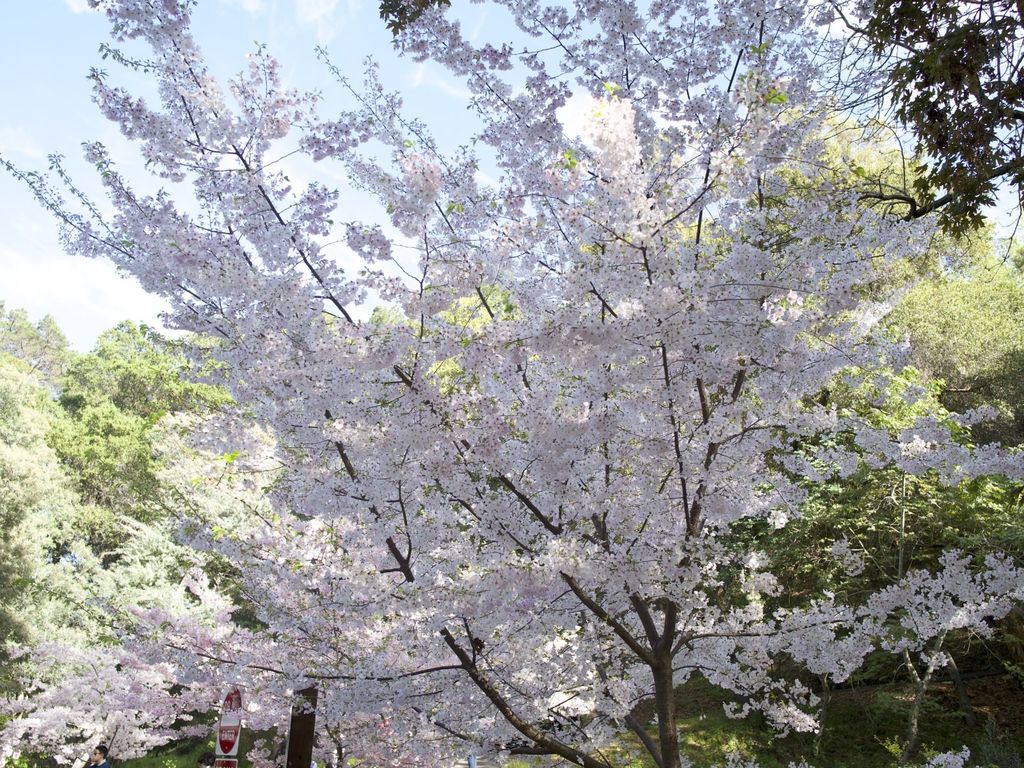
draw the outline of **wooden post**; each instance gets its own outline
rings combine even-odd
[[[286,762],[286,768],[310,768],[311,764],[315,729],[315,721],[318,692],[315,686],[295,692],[291,713]]]

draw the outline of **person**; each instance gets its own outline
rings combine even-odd
[[[212,768],[216,761],[216,756],[212,753],[208,751],[200,756],[198,760],[198,768]]]
[[[90,761],[91,765],[97,768],[110,768],[110,764],[107,759],[109,752],[108,748],[106,744],[100,743],[93,750]]]

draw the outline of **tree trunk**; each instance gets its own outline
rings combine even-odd
[[[675,694],[673,681],[672,662],[669,654],[669,658],[663,660],[659,667],[652,670],[654,674],[656,709],[658,721],[659,743],[662,761],[662,768],[681,768],[678,738],[674,708],[674,698]]]
[[[831,689],[827,672],[826,674],[820,676],[822,688],[821,709],[820,707],[818,730],[814,737],[813,752],[815,757],[819,756],[827,716],[831,699]]]
[[[904,649],[904,656],[909,672],[915,684],[915,693],[908,719],[905,743],[898,761],[901,766],[907,764],[918,745],[919,737],[919,717],[924,698],[936,666],[946,633],[944,630],[936,639],[935,644],[929,656],[928,664],[923,675],[919,674],[908,651]]]
[[[288,741],[286,761],[286,768],[310,768],[315,735],[315,724],[318,690],[314,685],[305,689],[295,691],[293,701]]]
[[[977,720],[963,680],[955,661],[951,655],[949,657],[948,670],[959,700],[960,708],[967,726],[974,728],[977,724]]]

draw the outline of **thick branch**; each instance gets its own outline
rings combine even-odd
[[[640,620],[643,626],[652,650],[657,648],[661,640],[661,637],[649,608],[640,596],[634,593],[630,597],[630,601]],[[648,663],[653,665],[654,661],[654,655]]]
[[[696,383],[700,405],[702,421],[705,425],[709,422],[711,415],[711,409],[708,394],[702,378],[698,377]]]
[[[626,716],[625,721],[628,728],[634,733],[644,746],[652,757],[659,768],[666,768],[660,749],[657,743],[650,735],[639,721],[631,714]]]
[[[407,582],[411,583],[415,581],[415,577],[411,567],[411,556],[402,554],[399,549],[393,538],[389,536],[385,541],[389,551],[398,563],[397,568],[387,569],[382,570],[380,573],[401,572],[405,578]]]
[[[563,528],[560,524],[556,524],[535,505],[530,498],[521,492],[513,482],[506,477],[502,476],[496,476],[496,479],[518,499],[548,531],[555,535],[559,535],[563,533]]]
[[[654,655],[637,640],[624,625],[612,616],[589,595],[583,589],[574,577],[562,572],[561,577],[580,601],[599,619],[612,629],[619,638],[642,660],[649,665],[653,665],[655,661]]]
[[[607,763],[596,760],[591,756],[564,743],[521,718],[496,688],[494,684],[483,675],[476,665],[474,659],[460,646],[447,628],[442,628],[441,634],[444,641],[461,662],[463,668],[477,686],[488,698],[510,725],[532,742],[554,754],[585,768],[610,768]]]

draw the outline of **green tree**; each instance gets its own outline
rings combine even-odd
[[[225,403],[224,393],[211,385],[195,383],[189,373],[190,367],[182,346],[173,344],[149,327],[123,322],[100,335],[91,353],[76,358],[69,366],[63,384],[60,401],[64,408],[74,414],[90,404],[109,402],[122,412],[129,413],[153,423],[168,412],[195,411]]]
[[[14,668],[10,663],[9,653],[12,645],[26,637],[31,626],[23,617],[30,603],[31,586],[38,563],[33,556],[40,518],[60,517],[73,506],[73,499],[55,454],[44,440],[55,410],[46,388],[25,364],[0,353],[0,531],[4,532],[0,539],[0,663],[0,690],[8,689],[14,682]]]
[[[993,202],[998,183],[1006,182],[1020,190],[1024,179],[1024,157],[1021,152],[1021,139],[1024,134],[1024,88],[1019,65],[1024,43],[1024,6],[1016,0],[876,0],[866,3],[840,2],[834,4],[852,35],[852,44],[867,56],[860,62],[859,73],[882,79],[876,101],[890,108],[898,120],[915,134],[919,153],[928,159],[911,185],[879,192],[885,199],[903,204],[908,217],[918,217],[937,210],[946,230],[959,233],[983,225],[983,208]],[[846,62],[857,59],[846,50]]]
[[[1024,559],[1024,536],[1021,529],[1022,497],[1020,485],[999,476],[979,477],[951,485],[933,473],[911,474],[898,466],[878,464],[867,451],[856,465],[846,467],[839,477],[804,480],[808,493],[800,518],[776,532],[762,523],[737,531],[742,540],[753,534],[773,563],[773,571],[784,586],[779,600],[788,607],[799,606],[829,591],[856,605],[916,569],[936,569],[944,552],[957,549],[974,557],[977,563],[996,550]],[[926,419],[945,425],[959,442],[971,443],[972,433],[959,425],[942,402],[943,383],[910,366],[900,371],[865,379],[855,370],[822,393],[840,412],[895,436]],[[906,715],[906,732],[902,741],[900,763],[905,763],[918,747],[920,720],[924,698],[936,670],[932,662],[919,671],[916,659],[906,652],[895,655],[877,650],[858,676],[873,683],[907,673],[915,693]],[[974,716],[957,666],[971,653],[975,662],[990,664],[992,651],[1005,660],[1003,644],[971,644],[968,632],[944,632],[933,640],[929,653],[944,651],[949,660],[946,671],[956,686],[963,715],[972,723]],[[820,692],[823,724],[829,706],[831,681],[826,673],[815,680]],[[820,435],[818,450],[840,442],[846,450],[854,447],[847,435]],[[1000,639],[1010,637],[1012,630],[1005,627]],[[820,730],[814,744],[821,744]]]
[[[37,743],[30,729],[18,738],[49,758],[78,760],[83,745],[112,739],[118,755],[140,755],[178,733],[173,715],[152,717],[143,712],[136,692],[120,669],[124,626],[134,612],[147,609],[212,625],[211,610],[195,593],[207,589],[208,577],[228,581],[220,562],[178,540],[180,491],[164,477],[177,466],[180,483],[190,490],[204,469],[185,448],[190,430],[202,432],[209,414],[228,401],[218,388],[188,381],[188,364],[179,350],[148,329],[124,323],[103,335],[92,353],[69,360],[59,381],[45,386],[31,363],[0,353],[0,521],[5,535],[0,539],[0,685],[4,716],[31,715],[36,723],[63,717],[62,737],[55,743]],[[213,499],[214,478],[202,477],[206,513],[241,514],[234,493]],[[44,689],[59,682],[83,694],[57,703]],[[18,327],[30,338],[32,327],[23,323]],[[226,462],[209,456],[214,467]]]
[[[986,259],[963,270],[920,283],[907,295],[892,315],[892,324],[911,339],[915,365],[942,382],[939,398],[944,406],[956,413],[987,405],[996,410],[996,415],[973,428],[977,442],[997,441],[1018,446],[1024,439],[1024,276],[1016,266]]]
[[[4,302],[0,300],[0,351],[23,362],[33,371],[37,372],[44,381],[53,387],[60,380],[71,357],[66,338],[54,319],[49,314],[33,325],[24,309],[7,310]]]
[[[89,513],[83,513],[69,539],[84,535],[96,552],[113,551],[121,534],[119,530],[122,518],[151,523],[165,514],[160,500],[158,466],[151,439],[153,428],[161,418],[170,413],[198,413],[218,408],[229,401],[223,391],[211,385],[196,383],[189,377],[189,364],[182,352],[149,328],[124,322],[101,335],[93,352],[72,360],[61,383],[60,403],[64,415],[54,423],[47,439],[65,467]]]

